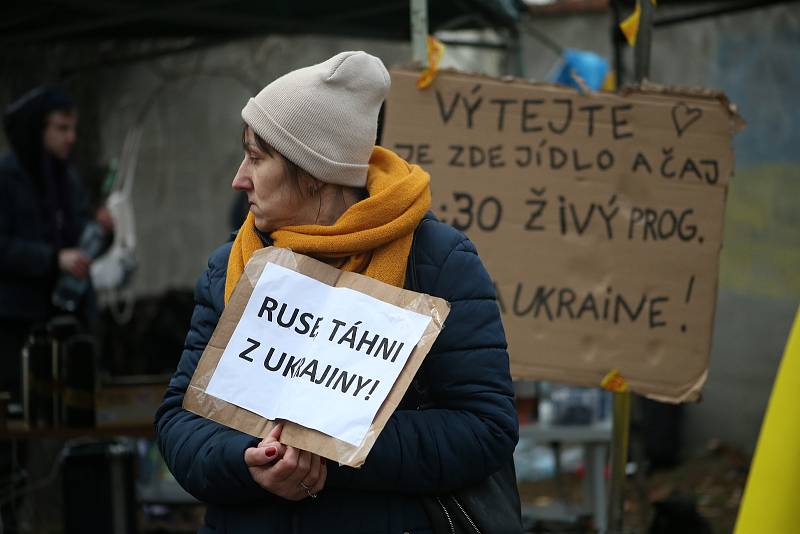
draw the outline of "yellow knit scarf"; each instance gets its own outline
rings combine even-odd
[[[376,146],[370,158],[367,180],[368,198],[355,204],[342,214],[333,226],[305,225],[284,227],[271,234],[275,246],[291,249],[295,252],[312,256],[332,264],[345,271],[356,272],[398,287],[404,284],[407,261],[415,228],[430,206],[429,175],[419,167],[408,163],[389,150]],[[225,295],[226,305],[243,271],[244,267],[255,251],[264,246],[255,228],[253,214],[249,213],[234,241],[228,262]]]

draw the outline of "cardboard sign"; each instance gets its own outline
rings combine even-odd
[[[206,389],[206,393],[268,418],[288,420],[319,431],[354,445],[361,443],[376,413],[432,317],[398,307],[348,288],[336,288],[276,264],[267,264],[258,281]]]
[[[255,253],[249,261],[203,353],[184,398],[183,408],[254,436],[266,437],[275,424],[271,419],[287,419],[280,441],[353,467],[361,466],[382,429],[400,401],[445,322],[450,305],[442,299],[397,288],[358,274],[344,272],[313,259],[284,249],[269,247]]]
[[[567,88],[441,71],[431,88],[421,91],[414,87],[418,72],[395,70],[386,109],[383,144],[431,173],[434,213],[471,237],[494,280],[507,334],[513,375],[518,378],[541,379],[598,387],[606,374],[616,368],[632,390],[656,398],[678,402],[697,398],[707,375],[726,190],[733,166],[732,139],[739,119],[721,95],[650,87],[618,95],[605,93],[581,94]]]

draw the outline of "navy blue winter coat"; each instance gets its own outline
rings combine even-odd
[[[63,177],[64,189],[69,201],[61,221],[60,235],[54,236],[48,221],[49,214],[43,206],[42,193],[36,187],[34,181],[20,164],[14,153],[8,152],[0,156],[0,318],[12,318],[43,322],[51,312],[51,295],[59,272],[57,254],[61,248],[76,247],[82,230],[89,220],[88,198],[77,175],[69,167]]]
[[[483,479],[510,459],[519,436],[505,338],[493,285],[471,242],[461,233],[428,215],[415,234],[413,253],[417,279],[416,290],[447,299],[453,306],[441,333],[421,368],[436,408],[419,410],[409,395],[391,417],[361,469],[355,469],[328,462],[327,483],[318,498],[291,502],[271,494],[254,483],[244,462],[244,451],[260,440],[187,412],[181,406],[187,386],[221,313],[230,243],[214,251],[196,289],[196,306],[183,354],[156,418],[158,443],[168,466],[183,488],[208,505],[203,532],[395,534],[432,532],[418,495],[455,490]]]
[[[59,160],[47,152],[43,145],[43,129],[47,115],[53,111],[74,109],[74,103],[59,88],[41,87],[26,94],[8,107],[2,117],[3,127],[11,150],[0,155],[0,321],[10,318],[25,322],[42,321],[49,317],[51,296],[59,271],[57,258],[58,250],[77,246],[82,231],[89,219],[88,199],[79,179],[67,162]],[[5,347],[0,347],[0,354],[4,354]]]

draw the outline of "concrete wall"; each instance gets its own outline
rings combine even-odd
[[[395,44],[296,37],[249,40],[102,72],[99,82],[103,90],[99,97],[99,115],[105,118],[100,126],[103,160],[119,155],[125,135],[141,115],[143,134],[134,192],[134,204],[137,215],[138,255],[140,264],[134,287],[138,295],[157,294],[168,288],[192,286],[212,249],[227,240],[230,230],[228,214],[234,195],[230,183],[241,160],[241,109],[247,100],[273,79],[292,69],[321,61],[340,50],[365,48],[391,63],[409,58],[409,47]]]
[[[81,72],[67,84],[80,106],[79,143],[76,158],[80,170],[120,157],[124,138],[137,123],[143,129],[133,196],[136,219],[138,269],[132,286],[137,296],[156,295],[167,289],[193,287],[211,251],[227,240],[230,233],[229,213],[234,194],[229,185],[241,160],[241,107],[266,84],[290,70],[319,62],[343,50],[365,50],[382,58],[387,66],[409,62],[411,55],[409,44],[401,42],[299,36],[256,38],[117,67],[97,68]],[[81,64],[80,51],[62,52],[49,62],[50,53],[45,49],[36,68],[25,68],[32,62],[18,60],[12,65],[0,64],[10,71],[5,83],[0,82],[0,104],[4,105],[24,88],[52,79],[65,64]],[[445,65],[497,75],[502,56],[496,52],[461,49],[449,53]],[[5,144],[0,134],[0,150]]]
[[[134,202],[138,217],[140,267],[135,287],[138,294],[158,293],[167,288],[193,284],[211,250],[226,240],[230,230],[228,220],[229,207],[234,198],[230,183],[241,159],[241,109],[248,99],[273,79],[293,69],[319,62],[342,50],[362,49],[381,57],[387,65],[406,62],[410,57],[410,47],[404,43],[306,37],[273,37],[266,39],[255,39],[108,72],[101,82],[104,89],[100,102],[100,116],[113,118],[102,123],[103,153],[107,160],[117,152],[127,131],[149,101],[151,106],[144,119],[144,142],[141,149]]]
[[[668,85],[706,86],[723,90],[736,105],[749,125],[735,140],[737,167],[729,189],[710,374],[701,402],[687,407],[686,435],[688,450],[698,449],[714,437],[752,452],[780,358],[800,297],[800,151],[800,108],[796,103],[800,88],[800,5],[784,5],[662,28],[654,30],[651,80]],[[610,17],[600,14],[566,18],[541,18],[527,22],[563,46],[591,50],[611,59]],[[544,79],[558,58],[529,35],[524,38],[525,76]],[[657,13],[661,17],[672,12],[659,6]],[[627,51],[628,65],[632,69],[631,54]]]

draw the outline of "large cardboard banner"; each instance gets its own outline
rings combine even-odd
[[[417,72],[394,70],[386,111],[383,144],[431,173],[434,213],[471,237],[494,280],[509,341],[513,375],[518,378],[543,379],[596,387],[608,372],[617,368],[634,391],[674,402],[696,399],[706,378],[714,312],[726,190],[733,168],[732,137],[742,122],[722,95],[651,87],[618,95],[606,93],[582,94],[567,88],[442,71],[428,90],[416,89]]]

